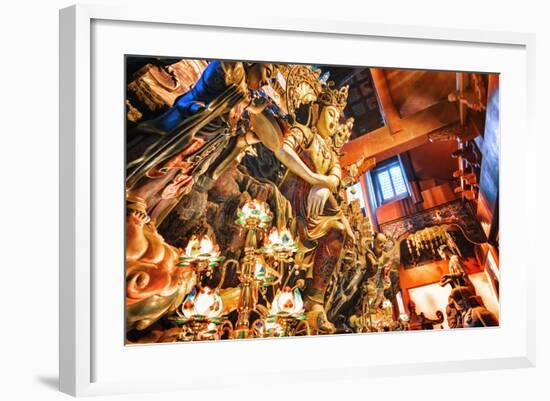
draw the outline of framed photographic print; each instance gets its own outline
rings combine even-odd
[[[220,387],[267,376],[277,380],[314,380],[349,377],[359,380],[381,374],[446,371],[531,366],[534,354],[531,264],[529,239],[516,228],[535,214],[528,201],[531,135],[527,105],[532,101],[533,39],[530,35],[368,25],[364,23],[264,19],[260,22],[198,13],[180,17],[158,11],[78,5],[61,11],[61,120],[60,390],[76,395],[137,391],[197,389],[208,382]],[[182,360],[188,366],[182,379]]]

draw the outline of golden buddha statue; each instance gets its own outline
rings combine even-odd
[[[325,293],[333,271],[339,259],[346,237],[354,239],[354,235],[349,223],[337,200],[342,177],[338,152],[333,138],[341,128],[340,120],[347,100],[348,86],[334,90],[328,85],[324,85],[318,78],[318,73],[305,66],[296,66],[291,69],[287,81],[287,110],[295,117],[300,107],[309,107],[309,117],[306,123],[296,123],[286,132],[282,149],[275,155],[289,168],[280,186],[281,193],[290,201],[296,215],[296,229],[300,242],[300,250],[296,260],[310,270],[311,283],[305,294],[305,305],[311,325],[320,332],[330,333],[334,331],[334,326],[327,320],[324,305]],[[298,170],[293,169],[292,164],[297,162],[306,168]],[[299,174],[305,170],[308,174]]]

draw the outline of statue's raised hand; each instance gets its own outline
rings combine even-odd
[[[314,185],[310,190],[308,197],[307,208],[308,218],[315,218],[320,215],[323,211],[326,203],[331,193],[327,187],[318,185]]]

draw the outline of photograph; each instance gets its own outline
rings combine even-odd
[[[3,299],[4,322],[1,339],[2,399],[53,401],[93,397],[103,401],[183,401],[360,400],[547,400],[550,374],[548,268],[545,253],[550,214],[545,211],[550,144],[546,119],[550,81],[550,25],[544,4],[469,0],[443,7],[440,0],[376,2],[341,1],[321,3],[280,0],[276,2],[149,0],[32,0],[5,3],[2,22],[1,105],[5,122],[2,157]]]
[[[448,71],[362,66],[307,64],[272,61],[229,60],[125,54],[125,89],[125,166],[124,192],[125,213],[125,306],[125,345],[351,334],[499,327],[499,215],[500,117],[499,73],[471,71]]]

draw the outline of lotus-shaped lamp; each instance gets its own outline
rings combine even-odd
[[[266,287],[270,285],[275,283],[277,279],[277,273],[270,267],[266,264],[264,258],[258,257],[255,262],[254,269],[254,279],[262,284],[262,286]]]
[[[223,308],[222,300],[218,291],[208,287],[204,287],[199,289],[193,288],[187,296],[182,304],[181,309],[184,316],[188,319],[203,320],[207,319],[210,320],[214,320],[221,315]]]
[[[263,259],[257,258],[256,261],[254,271],[254,278],[259,281],[263,281],[266,279],[267,275],[267,269],[265,265],[262,260]]]
[[[273,217],[268,205],[264,202],[254,199],[245,203],[242,207],[237,210],[238,219],[234,222],[238,225],[245,226],[246,228],[253,229],[258,228],[263,229],[267,228]]]
[[[284,336],[285,332],[285,330],[283,326],[277,322],[273,322],[267,321],[265,326],[266,334],[271,337],[280,337]]]
[[[304,307],[302,297],[298,288],[293,290],[288,286],[281,289],[283,290],[278,291],[273,300],[271,308],[271,315],[282,316],[290,316],[297,317],[304,313]]]
[[[272,256],[289,255],[297,251],[298,247],[292,236],[291,232],[286,228],[280,229],[273,227],[267,237],[263,248],[261,248],[261,251]]]
[[[180,260],[181,262],[178,266],[187,266],[193,264],[206,265],[210,267],[214,267],[225,258],[220,255],[219,247],[215,245],[208,235],[193,235],[189,241]]]

